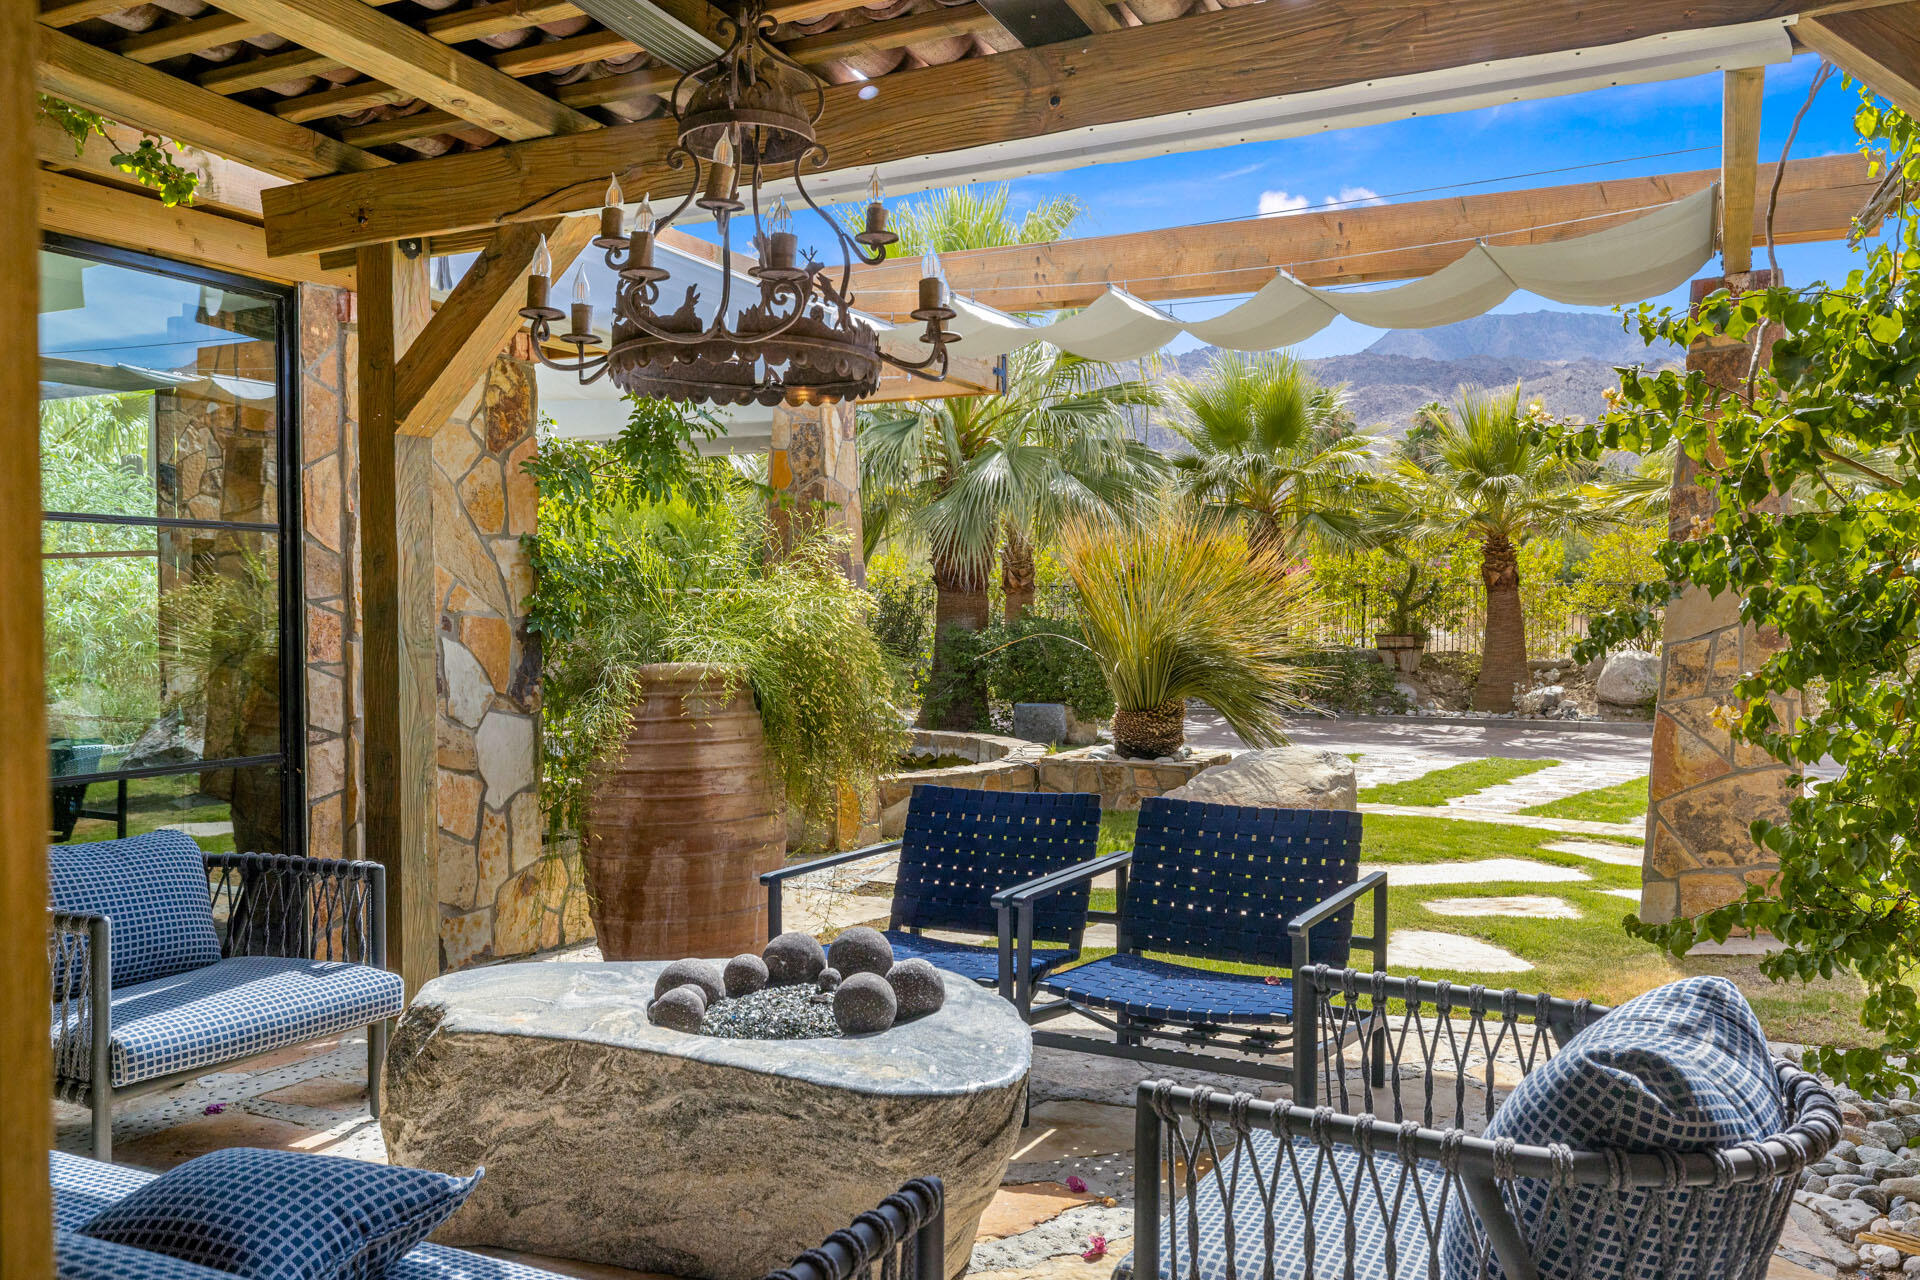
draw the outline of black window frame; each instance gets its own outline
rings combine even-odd
[[[41,521],[272,534],[279,539],[281,752],[271,754],[206,760],[58,776],[53,785],[71,787],[231,769],[279,766],[283,801],[283,854],[304,856],[307,848],[305,669],[306,652],[301,473],[299,430],[301,388],[299,302],[297,287],[269,282],[130,249],[50,232],[41,234],[41,248],[81,259],[214,287],[267,301],[273,306],[277,337],[275,356],[275,403],[278,522],[204,520],[187,517],[142,517],[42,510]]]

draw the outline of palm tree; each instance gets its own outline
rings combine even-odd
[[[1020,244],[1044,243],[1062,238],[1086,209],[1073,195],[1056,196],[1040,202],[1017,221],[1007,212],[1011,194],[1007,183],[984,189],[970,186],[938,190],[917,203],[901,205],[890,217],[890,229],[900,238],[889,250],[890,256],[919,254],[929,249],[939,253]],[[865,227],[863,217],[857,230]]]
[[[1198,380],[1175,380],[1170,391],[1178,414],[1174,427],[1190,450],[1173,461],[1179,491],[1211,515],[1242,524],[1251,554],[1281,560],[1307,540],[1327,545],[1352,545],[1363,537],[1356,506],[1372,463],[1367,438],[1355,431],[1342,388],[1319,385],[1299,360],[1288,353],[1251,356],[1231,351],[1218,357]]]
[[[1647,496],[1637,484],[1607,479],[1601,463],[1565,460],[1533,430],[1536,411],[1522,405],[1518,385],[1509,393],[1462,390],[1454,406],[1423,410],[1423,430],[1395,459],[1389,476],[1400,491],[1395,500],[1405,513],[1400,532],[1407,537],[1445,537],[1467,532],[1481,544],[1481,575],[1487,599],[1481,666],[1472,706],[1481,711],[1511,710],[1514,686],[1529,678],[1518,547],[1526,538],[1593,531],[1643,515]]]
[[[1154,402],[1154,390],[1142,382],[1114,380],[1107,366],[1036,344],[1007,356],[1007,391],[997,396],[910,403],[864,414],[859,438],[864,529],[869,553],[889,536],[903,535],[927,546],[936,589],[935,644],[929,697],[921,717],[930,727],[972,728],[984,717],[984,700],[976,681],[954,664],[949,630],[978,631],[988,624],[990,573],[1005,541],[1002,574],[1008,620],[1019,618],[1033,598],[1032,547],[1071,519],[1102,527],[1138,516],[1165,475],[1160,455],[1130,435],[1125,408]]]

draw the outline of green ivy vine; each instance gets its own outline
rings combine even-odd
[[[163,204],[169,207],[191,204],[198,188],[199,175],[176,162],[167,144],[155,136],[147,135],[130,151],[117,151],[111,158],[112,164],[158,194]],[[111,141],[108,127],[112,122],[98,113],[58,98],[42,94],[38,98],[38,113],[55,123],[73,143],[76,156],[83,154],[88,141],[94,134]]]

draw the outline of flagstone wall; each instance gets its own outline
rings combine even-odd
[[[436,859],[443,969],[523,954],[592,936],[577,856],[570,846],[546,847],[538,800],[539,657],[525,629],[524,603],[533,580],[518,538],[532,529],[537,493],[520,466],[532,454],[537,417],[533,365],[504,354],[434,438],[430,501],[439,624],[438,846]],[[302,419],[307,625],[309,850],[316,856],[364,857],[362,771],[355,371],[357,338],[340,292],[310,287],[302,290]]]

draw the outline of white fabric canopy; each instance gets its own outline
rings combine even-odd
[[[1116,362],[1136,359],[1161,348],[1184,332],[1215,346],[1247,352],[1295,346],[1341,316],[1378,329],[1415,329],[1445,325],[1484,313],[1520,289],[1570,305],[1617,305],[1661,295],[1692,278],[1713,255],[1717,188],[1711,187],[1630,221],[1589,235],[1547,244],[1505,247],[1477,244],[1456,261],[1428,277],[1383,290],[1341,291],[1308,287],[1284,270],[1246,301],[1214,319],[1186,323],[1120,290],[1111,290],[1083,310],[1049,324],[1030,324],[960,297],[951,327],[963,340],[959,349],[969,356],[990,359],[1037,341],[1091,359]]]

